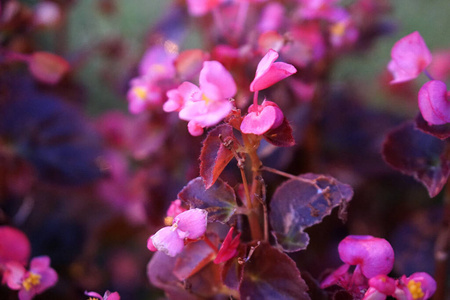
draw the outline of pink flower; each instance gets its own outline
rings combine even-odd
[[[103,297],[99,294],[95,292],[87,292],[86,290],[85,294],[86,296],[98,298],[100,300],[120,300],[120,296],[118,292],[115,292],[111,293],[110,291],[106,291]],[[91,299],[93,298],[88,298]]]
[[[157,45],[151,47],[147,50],[143,56],[139,65],[139,72],[140,76],[147,76],[154,81],[165,78],[175,78],[176,72],[174,62],[177,56],[177,50],[169,47],[165,47],[161,45]]]
[[[388,296],[392,296],[396,289],[396,284],[395,280],[385,275],[379,275],[372,277],[369,281],[369,288],[364,295],[363,300],[384,300]]]
[[[156,82],[152,81],[150,77],[146,76],[143,76],[132,79],[130,83],[130,89],[128,90],[127,97],[129,104],[129,112],[136,114],[140,113],[144,111],[148,108],[157,106],[161,104],[163,100],[163,91],[159,85]]]
[[[278,30],[281,26],[285,17],[285,9],[283,5],[277,2],[269,2],[264,8],[261,14],[261,18],[258,24],[258,30],[263,33],[265,32]]]
[[[428,299],[432,297],[436,290],[436,283],[434,279],[428,274],[423,272],[417,272],[408,277],[404,275],[399,279],[397,283],[397,288],[394,297],[400,300],[424,300]]]
[[[450,94],[447,90],[446,84],[444,82],[437,80],[433,80],[424,84],[420,90],[418,96],[418,105],[420,110],[423,117],[429,124],[434,125],[440,125],[445,124],[450,122],[450,103],[449,98]]]
[[[8,287],[14,290],[19,290],[19,300],[30,300],[36,295],[41,293],[56,284],[58,277],[57,273],[50,266],[50,258],[47,256],[40,256],[32,259],[30,263],[30,267],[28,272],[21,264],[14,262],[6,263],[6,270],[4,276],[4,281],[7,283]]]
[[[430,52],[420,34],[416,31],[408,35],[397,41],[392,49],[391,54],[392,60],[389,62],[388,67],[394,78],[390,83],[393,84],[408,81],[417,78],[424,69],[431,63],[432,57]]]
[[[300,3],[302,3],[301,7],[299,11],[301,17],[308,20],[313,19],[324,19],[333,22],[344,18],[348,16],[348,14],[346,10],[340,7],[334,5],[337,0],[301,0]]]
[[[202,128],[215,125],[228,115],[232,108],[232,103],[228,100],[236,94],[237,88],[235,83],[231,75],[219,61],[205,61],[199,77],[199,87],[189,85],[189,92],[185,99],[184,107],[179,112],[179,118],[183,120],[190,121],[189,127],[189,132],[193,135],[199,135],[203,132]]]
[[[279,55],[274,49],[270,49],[267,53],[261,60],[258,65],[254,79],[250,85],[250,91],[255,92],[269,87],[279,81],[288,77],[293,74],[297,72],[297,71],[293,65],[282,62],[275,62]]]
[[[234,257],[237,253],[237,247],[239,246],[241,233],[238,233],[233,239],[232,237],[234,229],[234,227],[231,227],[221,246],[217,255],[214,261],[215,264],[219,264],[223,262],[225,262]]]
[[[21,231],[15,228],[8,226],[0,226],[0,275],[4,268],[6,263],[11,262],[15,262],[24,266],[28,261],[30,255],[31,249],[30,243],[26,235]]]
[[[184,82],[176,89],[172,89],[166,92],[168,99],[164,104],[162,109],[166,112],[179,111],[184,107],[184,103],[194,94],[198,92],[198,87],[190,82]]]
[[[385,239],[373,237],[368,235],[364,236],[350,235],[340,242],[338,249],[341,260],[350,265],[356,265],[360,267],[363,275],[368,278],[378,275],[387,275],[392,269],[394,261],[394,252],[392,246]]]
[[[264,100],[261,105],[251,105],[249,108],[249,113],[244,117],[240,128],[243,133],[261,135],[272,129],[276,128],[281,125],[284,119],[284,116],[280,108],[273,102]]]
[[[161,229],[149,238],[147,246],[150,250],[156,249],[163,252],[168,255],[173,257],[179,254],[184,249],[184,239],[198,239],[205,233],[207,222],[207,211],[200,209],[190,209],[178,215],[174,218],[172,226],[168,226]]]
[[[188,11],[190,15],[195,16],[202,16],[206,14],[215,8],[223,2],[225,1],[223,0],[187,0]]]

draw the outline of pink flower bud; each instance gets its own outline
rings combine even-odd
[[[392,246],[385,239],[372,237],[368,235],[364,236],[350,235],[340,242],[338,249],[341,260],[350,265],[356,265],[360,267],[363,275],[368,278],[371,278],[377,275],[387,275],[392,269],[394,261],[394,252]]]
[[[391,84],[403,82],[417,78],[420,74],[431,62],[432,56],[423,39],[420,34],[416,31],[404,37],[395,43],[392,49],[391,54],[392,60],[389,62],[388,67],[394,78],[391,82]]]
[[[248,133],[254,134],[261,135],[272,129],[276,128],[282,124],[284,116],[281,110],[274,102],[268,101],[264,101],[262,105],[258,105],[255,108],[253,104],[249,108],[249,112],[244,118],[241,124],[241,130],[243,133],[250,134]]]
[[[433,80],[428,82],[423,85],[419,92],[418,97],[418,105],[420,110],[423,117],[429,124],[434,125],[441,125],[450,122],[450,107],[449,94],[445,83],[441,81],[437,80]]]
[[[282,62],[275,62],[279,55],[274,49],[270,49],[266,55],[262,58],[257,67],[256,73],[254,79],[250,85],[250,90],[251,92],[262,90],[269,87],[277,82],[282,80],[297,72],[297,71],[293,65]]]

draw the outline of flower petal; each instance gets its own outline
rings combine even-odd
[[[196,239],[200,237],[205,233],[207,224],[207,212],[206,210],[195,208],[197,209],[191,209],[184,212],[180,214],[174,218],[174,224],[176,223],[178,227],[178,230],[180,230],[186,234],[185,237],[191,239]]]
[[[184,240],[179,238],[176,228],[172,227],[164,227],[154,234],[151,238],[153,244],[155,248],[164,253],[172,257],[176,256],[183,250],[184,246]]]

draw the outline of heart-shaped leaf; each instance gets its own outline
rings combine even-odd
[[[201,177],[197,177],[189,182],[188,185],[183,188],[178,195],[178,198],[187,203],[193,208],[205,209],[208,213],[208,222],[214,222],[216,221],[224,223],[228,221],[234,213],[237,207],[236,200],[236,196],[234,190],[226,183],[219,178],[209,189],[207,189]]]
[[[413,122],[407,122],[392,131],[388,134],[384,143],[382,152],[384,160],[392,167],[400,171],[405,174],[412,176],[424,185],[427,189],[430,197],[434,197],[440,192],[447,181],[450,171],[450,163],[447,157],[447,147],[445,142],[438,139],[415,128]]]
[[[226,123],[218,126],[209,132],[206,138],[203,142],[203,145],[200,156],[200,174],[204,181],[207,190],[213,185],[224,169],[233,158],[233,153],[230,149],[238,147],[238,142],[234,136],[232,127]],[[228,148],[223,144],[228,143]]]
[[[298,251],[306,248],[309,242],[309,237],[303,230],[315,224],[320,223],[325,216],[329,215],[334,207],[339,206],[344,209],[353,196],[353,190],[349,185],[344,184],[329,176],[308,173],[289,180],[278,187],[273,196],[270,204],[271,210],[269,215],[274,235],[284,251],[291,252]],[[344,215],[345,211],[340,213]]]
[[[296,266],[295,262],[285,254],[281,252],[267,243],[262,243],[257,247],[250,258],[244,265],[242,279],[239,288],[241,299],[288,299],[305,300],[310,298],[307,292],[308,288],[301,276],[300,272]]]

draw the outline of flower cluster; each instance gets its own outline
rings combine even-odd
[[[339,255],[341,259],[345,264],[333,272],[321,282],[321,287],[326,288],[333,285],[339,285],[345,289],[356,298],[363,296],[363,300],[382,300],[389,296],[402,300],[406,299],[411,300],[423,300],[431,298],[436,289],[436,283],[432,277],[428,274],[423,272],[414,273],[408,277],[404,275],[396,280],[387,276],[391,272],[394,262],[394,252],[390,244],[384,239],[371,236],[361,236],[351,235],[342,240],[338,247]],[[356,266],[351,274],[349,271],[350,266]]]

